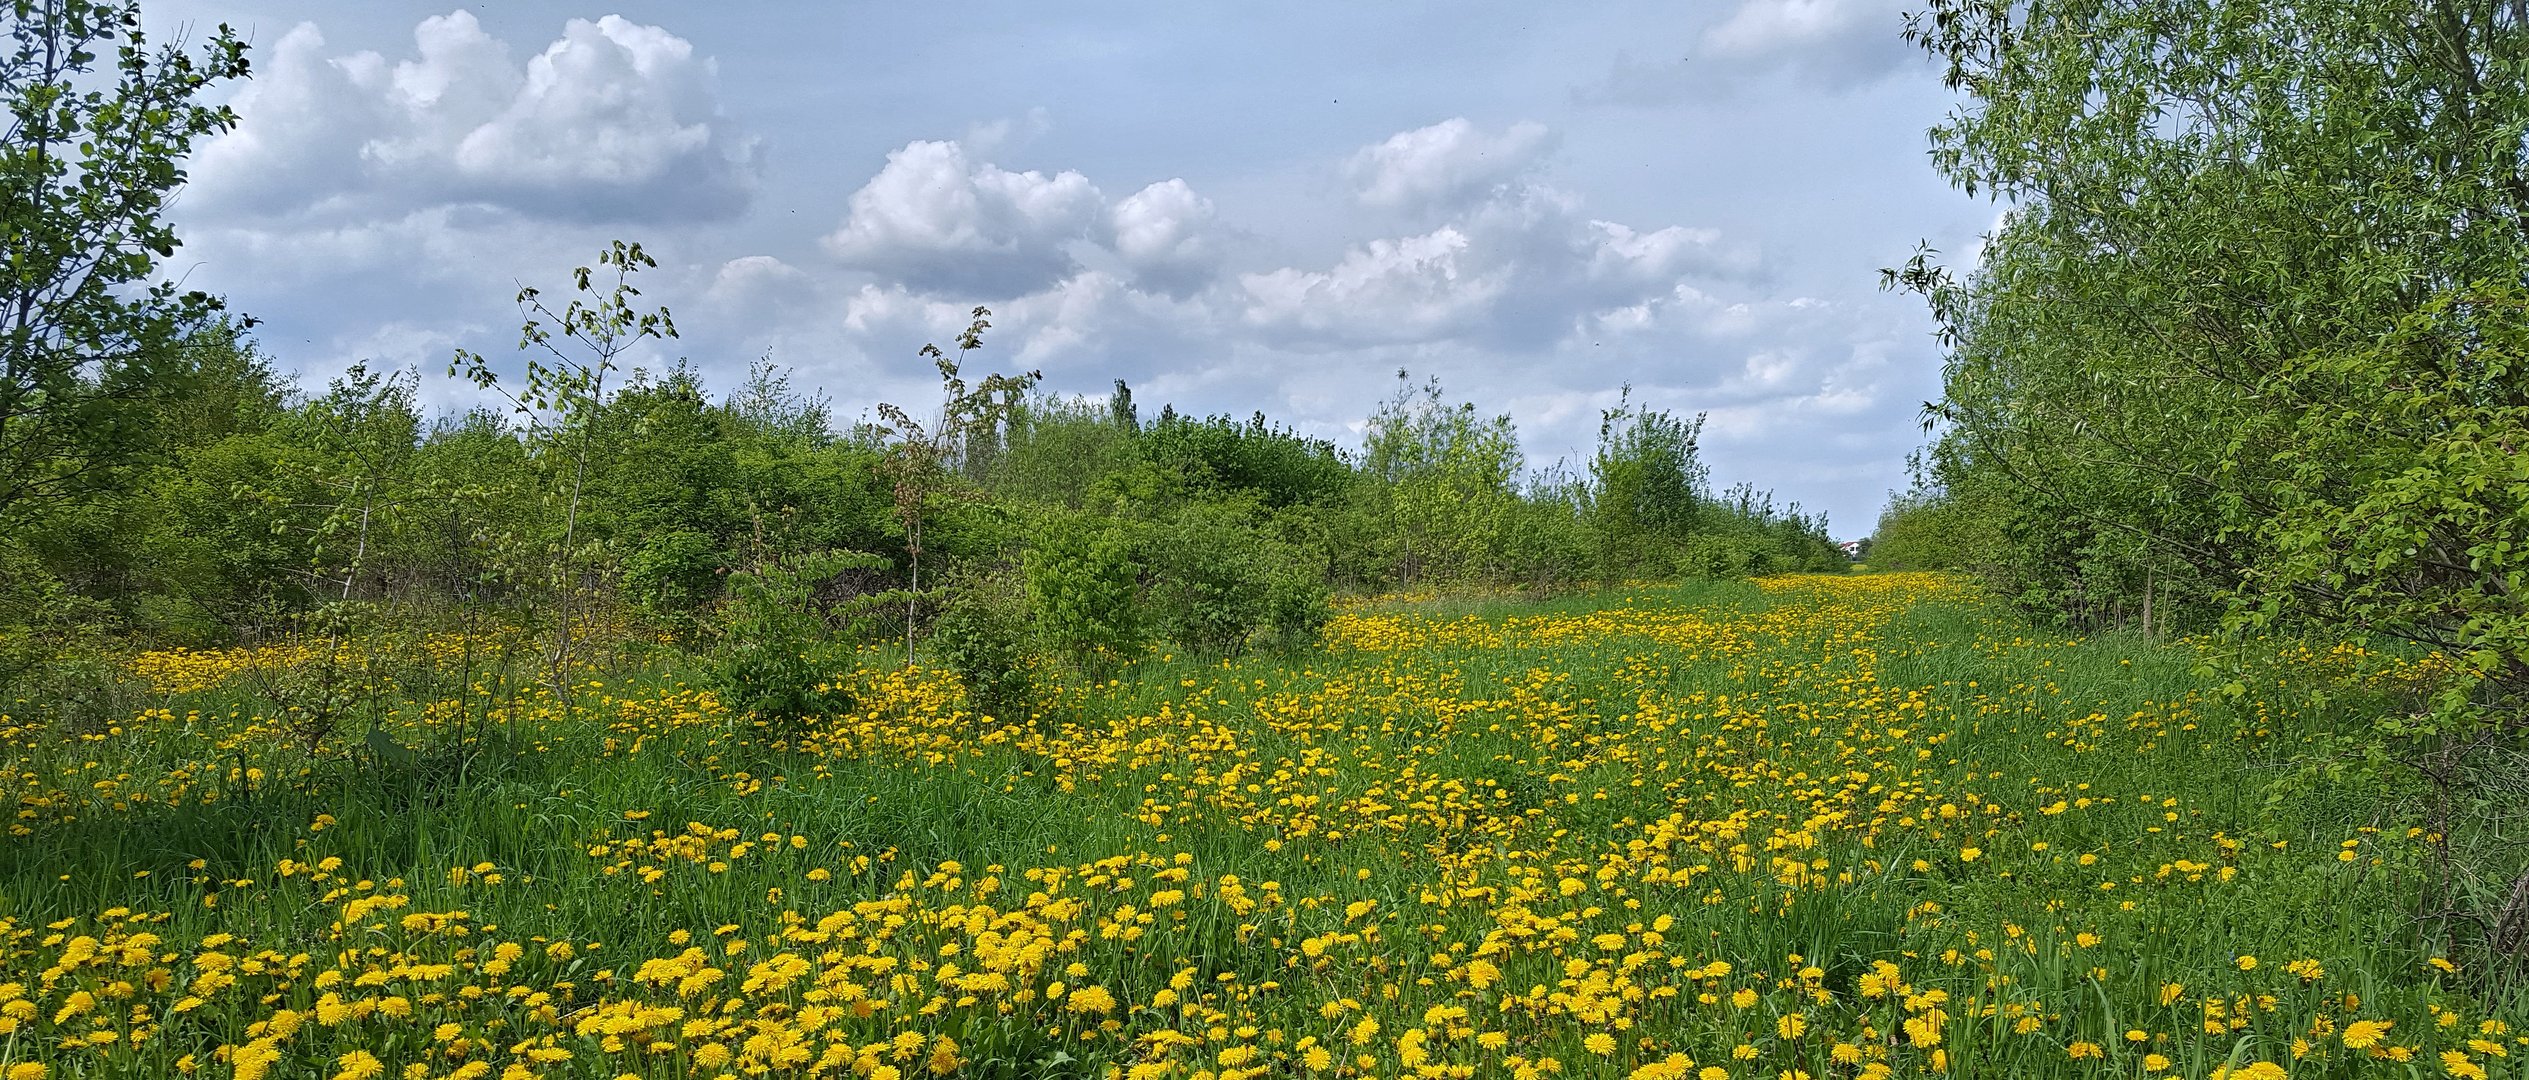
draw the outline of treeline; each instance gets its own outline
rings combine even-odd
[[[1408,382],[1372,416],[1359,454],[1255,417],[1140,416],[1124,384],[1105,402],[1047,396],[1036,373],[966,375],[990,325],[982,308],[949,347],[919,350],[940,376],[937,402],[879,403],[853,424],[764,365],[735,386],[710,387],[692,365],[628,371],[626,358],[679,336],[667,308],[647,308],[633,279],[656,262],[636,244],[614,243],[554,294],[522,288],[520,356],[497,360],[459,350],[445,374],[473,385],[490,407],[434,418],[418,406],[424,372],[354,369],[322,388],[298,386],[257,353],[249,319],[162,273],[181,240],[161,217],[195,142],[236,126],[211,90],[248,75],[247,45],[225,25],[193,48],[149,42],[132,0],[66,0],[14,9],[0,84],[11,118],[0,134],[0,592],[0,687],[35,672],[53,681],[20,691],[40,705],[110,681],[110,665],[63,666],[142,643],[372,642],[434,628],[490,630],[515,645],[494,667],[566,696],[586,638],[662,640],[704,654],[741,709],[772,720],[815,716],[853,649],[883,644],[955,667],[979,699],[1013,699],[1023,674],[1051,661],[1099,672],[1155,649],[1220,654],[1313,636],[1336,592],[1470,586],[1548,591],[1599,581],[1839,567],[1822,521],[1745,487],[1714,495],[1696,450],[1700,422],[1624,403],[1606,413],[1597,454],[1577,468],[1527,469],[1511,422]],[[335,716],[381,681],[332,647],[297,686],[265,686],[318,747]]]
[[[2529,8],[2493,0],[2404,5],[2327,0],[2168,4],[2101,0],[2031,7],[1990,0],[1932,0],[1909,33],[1943,64],[1965,103],[1933,134],[1933,157],[1959,186],[2010,205],[1971,271],[1954,277],[1924,253],[1887,279],[1927,298],[1951,350],[1920,482],[1878,524],[1873,563],[1968,569],[2036,616],[2083,629],[2307,635],[2425,657],[2432,679],[2386,698],[2362,696],[2339,757],[2294,763],[2305,781],[2332,786],[2360,777],[2429,795],[2419,818],[2441,861],[2419,909],[2446,929],[2478,930],[2509,951],[2529,946],[2529,883],[2516,833],[2529,819],[2517,765],[2529,714],[2529,197]]]
[[[114,480],[13,507],[18,523],[0,542],[0,604],[21,651],[102,639],[209,645],[300,634],[316,613],[355,607],[406,626],[487,616],[515,624],[600,617],[635,620],[700,648],[716,647],[744,619],[760,634],[780,618],[744,604],[800,607],[818,623],[793,637],[942,649],[986,675],[1037,653],[1097,669],[1155,647],[1215,654],[1310,637],[1335,593],[1466,586],[1548,591],[1623,580],[1842,568],[1822,521],[1743,486],[1716,494],[1696,450],[1699,422],[1626,402],[1605,413],[1599,447],[1578,469],[1527,470],[1511,420],[1446,400],[1438,383],[1405,384],[1369,418],[1365,449],[1355,454],[1255,416],[1142,415],[1122,382],[1108,401],[1044,395],[1032,375],[963,377],[989,326],[982,311],[957,350],[926,350],[941,374],[941,401],[848,424],[768,364],[723,389],[683,364],[656,372],[611,370],[633,332],[583,342],[565,333],[523,385],[481,378],[516,406],[429,418],[418,403],[419,373],[354,370],[321,388],[302,388],[266,363],[247,336],[222,323],[193,336],[159,372],[188,391],[139,404],[153,438],[116,467]],[[585,307],[637,318],[599,283],[586,287]]]

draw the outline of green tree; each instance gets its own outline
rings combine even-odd
[[[524,318],[518,349],[529,354],[518,390],[507,389],[484,356],[457,349],[448,372],[505,397],[529,426],[529,433],[564,467],[559,532],[552,549],[552,595],[557,609],[549,666],[556,693],[567,701],[570,695],[577,593],[587,587],[579,531],[581,508],[609,375],[618,369],[623,356],[644,341],[678,336],[668,308],[640,311],[633,302],[642,294],[629,280],[636,271],[658,265],[638,244],[616,241],[598,257],[596,268],[581,266],[572,272],[576,295],[557,313],[536,287],[522,287],[515,297]],[[611,275],[611,286],[599,293],[603,275]]]
[[[1499,569],[1497,558],[1505,549],[1520,499],[1515,484],[1525,463],[1509,416],[1481,417],[1472,403],[1446,404],[1436,378],[1417,389],[1400,370],[1398,393],[1370,418],[1364,451],[1364,471],[1384,486],[1391,532],[1401,549],[1399,576],[1407,585],[1423,579],[1451,580],[1483,577]]]
[[[1597,559],[1602,577],[1611,581],[1649,569],[1666,569],[1658,564],[1663,551],[1685,540],[1709,496],[1709,471],[1697,454],[1703,416],[1681,421],[1671,414],[1634,404],[1627,386],[1615,407],[1604,411],[1585,493],[1587,517],[1598,548]]]
[[[123,469],[158,442],[165,429],[152,422],[150,407],[186,394],[193,337],[215,328],[220,300],[154,277],[180,241],[160,215],[185,176],[180,164],[198,138],[232,129],[237,117],[228,107],[197,100],[218,84],[247,76],[246,46],[223,24],[195,57],[178,45],[151,46],[143,33],[138,5],[90,0],[11,0],[0,52],[0,96],[6,96],[9,120],[0,137],[0,528],[18,521],[30,502],[81,495],[119,485]]]
[[[2450,927],[2486,928],[2497,945],[2529,939],[2529,879],[2514,832],[2529,812],[2515,782],[2523,693],[2520,627],[2519,290],[2529,258],[2529,9],[2508,0],[2380,4],[2351,0],[2093,0],[2037,5],[1998,0],[1930,0],[1908,32],[1943,63],[1962,104],[1933,134],[1933,158],[1959,186],[2012,204],[1973,270],[1954,278],[1925,251],[1886,280],[1927,297],[1950,348],[1931,459],[1949,493],[2004,493],[2011,507],[1997,533],[2004,588],[2032,606],[2090,625],[2211,621],[2267,631],[2400,638],[2442,652],[2454,672],[2433,695],[2350,739],[2325,776],[2360,761],[2430,781],[2419,825],[2440,838],[2443,873],[2422,906]],[[2464,895],[2470,875],[2504,887]],[[2493,861],[2466,863],[2472,844]]]
[[[1028,391],[1042,378],[1035,370],[1018,376],[990,375],[970,387],[960,373],[965,355],[981,348],[984,331],[990,328],[989,308],[973,308],[970,324],[954,341],[959,354],[953,358],[933,344],[925,344],[919,354],[932,361],[941,379],[943,402],[937,422],[926,427],[900,406],[883,402],[877,407],[884,424],[873,433],[887,444],[880,468],[892,487],[896,523],[901,528],[908,560],[905,637],[907,665],[913,664],[915,636],[919,622],[920,577],[925,533],[940,500],[963,484],[969,471],[979,476],[987,471]]]

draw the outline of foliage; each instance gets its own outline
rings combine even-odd
[[[1106,671],[1138,652],[1148,630],[1137,600],[1131,543],[1119,528],[1084,516],[1058,514],[1045,517],[1032,536],[1024,565],[1029,600],[1047,644],[1076,665],[1094,672]]]
[[[1031,620],[1027,595],[1005,575],[973,573],[942,586],[946,597],[932,626],[931,655],[938,664],[957,674],[970,707],[986,718],[1022,717],[1037,707]]]
[[[2529,808],[2517,776],[2521,674],[2516,548],[2521,487],[2515,461],[2519,269],[2529,258],[2529,79],[2529,8],[2487,0],[2400,6],[2324,0],[2159,4],[2106,0],[2031,6],[1995,0],[1936,0],[1910,19],[1909,33],[1945,64],[1963,103],[1933,134],[1933,158],[1959,186],[2012,204],[1969,275],[1956,279],[1923,252],[1887,280],[1926,296],[1951,348],[1930,463],[1944,507],[1910,506],[1895,522],[1947,532],[1913,539],[1915,549],[1949,547],[2027,608],[2079,627],[2204,628],[2402,641],[2437,652],[2447,666],[2433,687],[2302,764],[2305,776],[2333,777],[2352,767],[2406,771],[2417,786],[2389,785],[2424,802],[2443,871],[2418,905],[2442,929],[2499,942],[2513,909],[2529,919],[2529,870],[2510,854],[2471,864],[2459,851],[2519,851],[2513,825]],[[2456,884],[2469,875],[2489,876],[2471,901]]]
[[[522,287],[514,298],[524,317],[518,349],[529,353],[521,385],[515,392],[505,388],[485,357],[458,349],[448,371],[509,400],[516,415],[528,421],[529,435],[567,465],[567,482],[561,486],[561,528],[550,553],[551,595],[557,606],[551,651],[552,685],[563,694],[573,685],[574,603],[584,586],[585,558],[578,529],[598,423],[607,399],[606,382],[626,354],[645,341],[678,336],[668,308],[640,311],[632,303],[642,294],[629,280],[635,272],[658,265],[639,245],[618,240],[600,254],[595,268],[583,266],[572,271],[575,294],[560,312],[553,311],[538,288]],[[601,295],[598,290],[603,276],[611,271],[611,287]]]
[[[713,687],[732,714],[750,716],[783,732],[799,733],[812,720],[851,708],[848,652],[841,650],[814,600],[820,583],[849,571],[883,565],[883,561],[865,554],[835,552],[775,559],[731,574],[730,601],[711,669]]]
[[[943,402],[938,421],[929,429],[896,404],[882,403],[877,408],[886,425],[873,434],[890,441],[880,468],[892,485],[896,523],[900,528],[908,558],[909,582],[905,591],[905,650],[908,665],[914,661],[924,534],[937,502],[965,472],[986,472],[1001,443],[1001,437],[1024,396],[1042,375],[1032,371],[1019,376],[990,375],[970,388],[960,373],[964,355],[981,348],[990,310],[980,306],[973,310],[970,324],[956,339],[958,358],[951,358],[933,344],[924,344],[920,354],[933,362],[941,380]]]
[[[1400,370],[1398,392],[1370,418],[1363,456],[1363,471],[1382,484],[1390,530],[1401,550],[1399,581],[1410,585],[1421,579],[1451,580],[1488,577],[1499,569],[1498,562],[1519,499],[1513,485],[1525,464],[1509,416],[1481,418],[1472,403],[1447,404],[1436,378],[1416,389]]]
[[[137,4],[83,0],[12,0],[5,11],[6,44],[0,44],[0,91],[10,115],[0,138],[0,358],[0,528],[18,527],[34,502],[72,498],[128,483],[124,471],[161,444],[151,410],[179,402],[191,391],[192,349],[219,345],[218,300],[158,275],[180,242],[161,214],[185,176],[180,164],[196,140],[234,128],[235,112],[200,100],[249,72],[245,43],[222,24],[196,57],[176,45],[149,46]]]
[[[1671,414],[1633,404],[1629,385],[1616,405],[1602,413],[1597,448],[1591,460],[1588,511],[1601,577],[1614,582],[1657,572],[1664,552],[1695,530],[1709,495],[1709,470],[1696,455],[1703,417],[1681,422]]]

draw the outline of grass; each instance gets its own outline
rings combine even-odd
[[[864,710],[788,739],[728,717],[671,655],[602,673],[566,706],[531,696],[459,745],[456,701],[402,701],[379,725],[415,758],[296,750],[220,654],[159,654],[143,664],[163,688],[131,719],[101,726],[1,723],[18,814],[0,860],[0,1064],[44,1076],[869,1077],[1606,1077],[2507,1075],[2523,1046],[2519,998],[2479,976],[2495,959],[2445,955],[2408,917],[2422,860],[2417,843],[2359,792],[2269,802],[2263,783],[2343,719],[2304,704],[2288,680],[2235,700],[2212,695],[2186,646],[2036,634],[1937,577],[1865,575],[1625,590],[1540,604],[1447,598],[1356,607],[1308,654],[1223,661],[1153,656],[1111,683],[1049,685],[1030,718],[972,717],[945,676],[889,669],[858,675]],[[2395,680],[2398,662],[2374,658],[2307,678]]]

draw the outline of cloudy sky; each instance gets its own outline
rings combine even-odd
[[[918,347],[951,337],[978,303],[995,311],[982,367],[1042,370],[1051,390],[1102,395],[1122,377],[1149,411],[1265,413],[1348,445],[1403,368],[1517,422],[1532,465],[1583,455],[1622,384],[1653,406],[1707,414],[1706,451],[1720,481],[1750,480],[1832,514],[1838,536],[1864,534],[1918,439],[1917,407],[1937,392],[1937,358],[1920,305],[1876,291],[1876,274],[1922,241],[1968,252],[1994,209],[1950,190],[1926,164],[1923,133],[1949,103],[1927,61],[1903,44],[1891,0],[1715,0],[1703,3],[874,4],[511,3],[460,7],[305,0],[160,0],[147,6],[163,31],[228,21],[253,42],[256,76],[232,95],[243,124],[200,150],[175,215],[186,239],[174,270],[263,320],[261,340],[282,365],[317,382],[355,361],[420,368],[433,403],[453,409],[471,400],[444,372],[453,348],[512,356],[519,283],[557,290],[611,238],[637,239],[660,259],[645,298],[671,307],[683,336],[645,364],[686,357],[722,382],[767,355],[852,418],[880,399],[919,404],[937,396]]]

